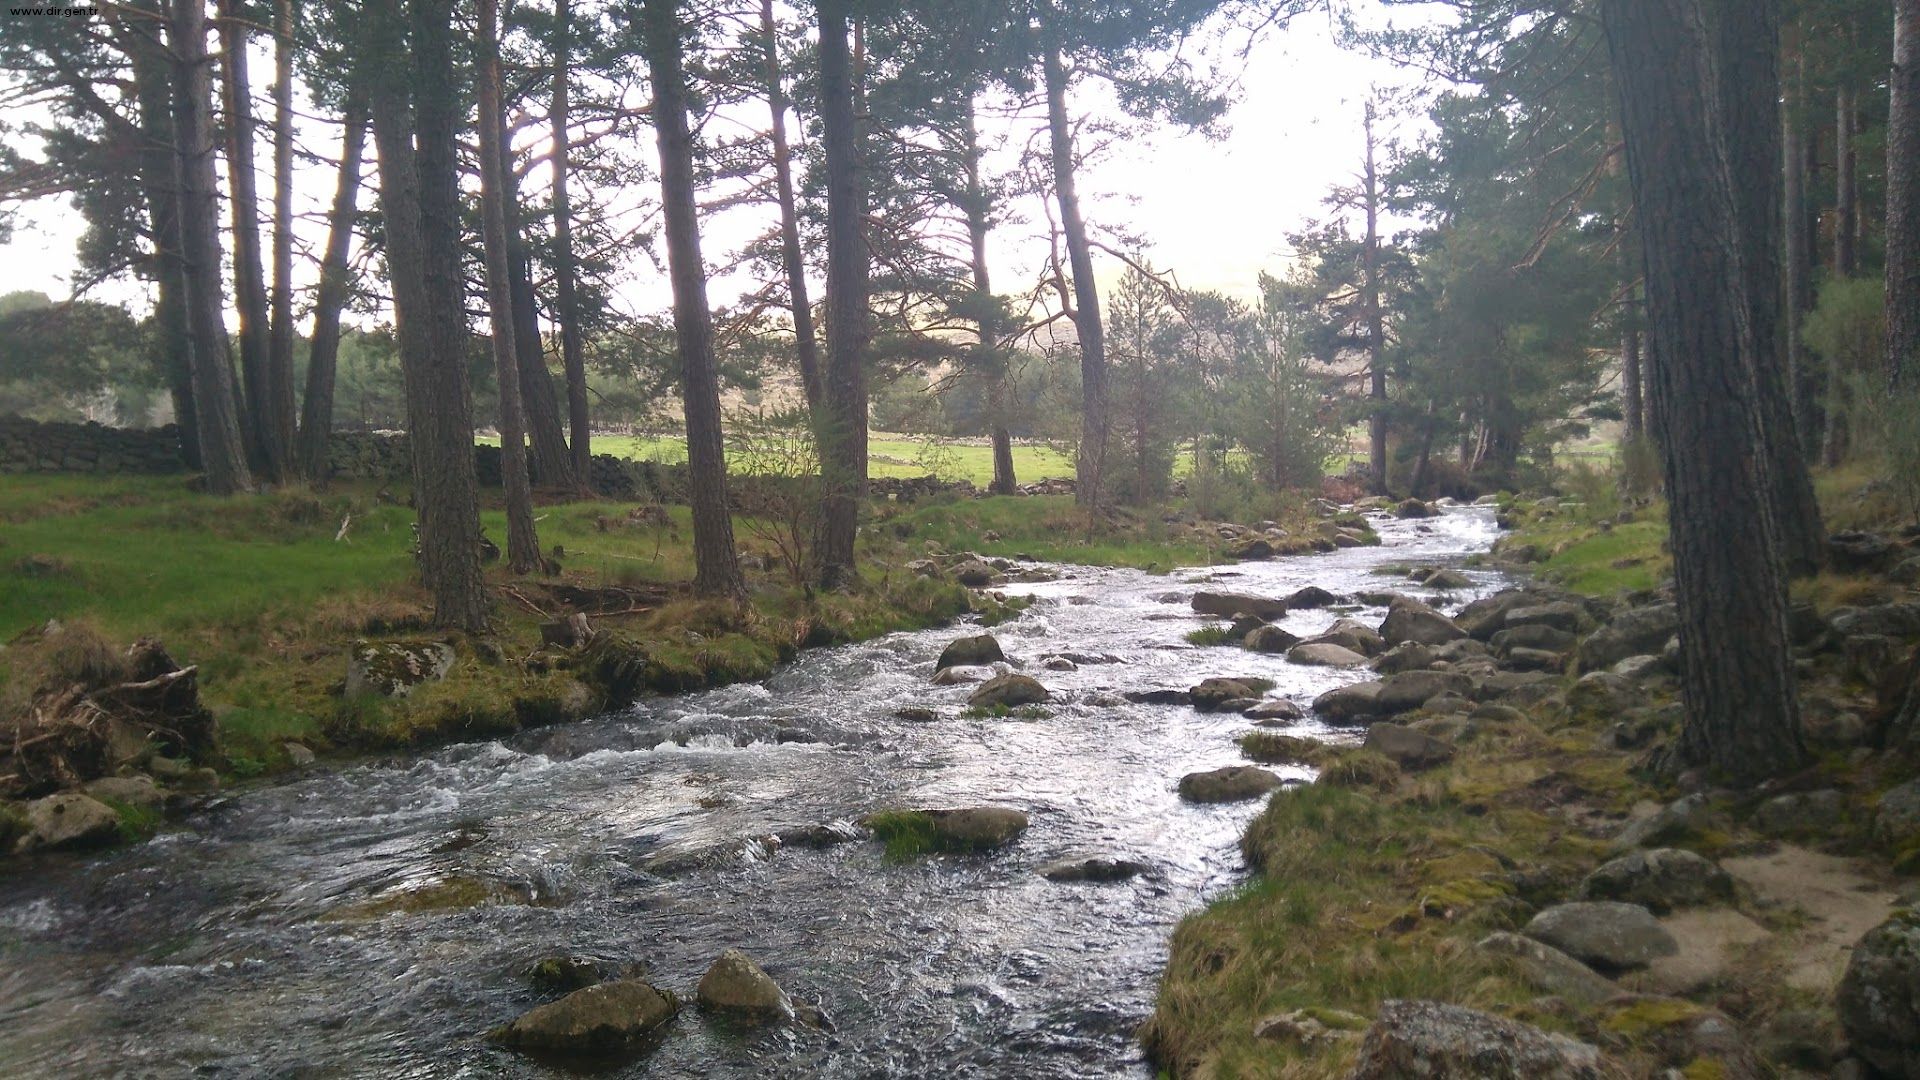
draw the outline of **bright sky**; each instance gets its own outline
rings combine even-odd
[[[1285,273],[1289,257],[1285,235],[1325,216],[1323,200],[1331,187],[1352,181],[1363,157],[1362,112],[1369,93],[1414,87],[1419,77],[1381,60],[1338,49],[1324,16],[1304,18],[1283,32],[1269,33],[1248,59],[1225,140],[1166,132],[1113,147],[1086,169],[1081,179],[1084,213],[1095,230],[1110,223],[1144,239],[1155,266],[1174,271],[1183,285],[1251,296],[1260,270]],[[0,293],[35,288],[58,297],[68,295],[81,223],[69,205],[52,201],[24,209],[11,243],[0,246]],[[997,290],[1012,293],[1027,290],[1045,260],[1045,220],[1036,204],[1015,210],[1026,222],[999,230],[991,255]],[[298,178],[303,249],[316,252],[325,235],[321,216],[331,192],[332,169],[308,168]],[[668,307],[665,278],[641,259],[621,289],[622,307],[637,314]],[[759,222],[734,220],[706,223],[708,261],[724,259],[727,247],[755,233]],[[1421,128],[1419,118],[1385,117],[1377,124],[1386,139],[1412,142]],[[137,285],[101,287],[91,295],[141,308],[148,302]],[[265,95],[272,61],[262,52],[253,63],[257,95]],[[302,141],[331,154],[335,130],[302,131]],[[264,125],[259,149],[263,199],[269,188],[270,143]],[[1123,270],[1116,260],[1096,253],[1100,282],[1107,287]],[[724,305],[741,292],[738,283],[715,281],[710,299]],[[1364,0],[1360,14],[1376,24],[1390,18],[1373,0]],[[1390,16],[1400,24],[1428,17],[1402,4]],[[1001,134],[1016,145],[1028,136],[1033,120]],[[1098,88],[1075,101],[1076,108],[1100,108]],[[651,160],[652,145],[639,148]],[[533,178],[544,186],[544,169]]]

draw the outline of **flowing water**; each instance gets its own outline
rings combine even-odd
[[[1456,508],[1426,522],[1379,521],[1384,547],[1159,576],[1063,566],[1060,581],[1012,588],[1036,598],[1030,611],[995,630],[1010,660],[1055,692],[1046,719],[963,717],[967,687],[929,686],[935,656],[962,628],[926,631],[810,653],[764,682],[646,703],[599,719],[429,754],[318,771],[217,801],[147,843],[96,857],[13,860],[0,877],[0,1076],[534,1076],[554,1070],[486,1043],[483,1031],[546,999],[522,975],[532,960],[563,952],[631,966],[685,997],[721,949],[744,948],[799,1000],[820,1003],[834,1029],[732,1030],[688,1009],[651,1050],[608,1071],[661,1076],[1024,1077],[1150,1076],[1132,1033],[1148,1014],[1174,923],[1244,879],[1236,839],[1259,805],[1193,806],[1174,794],[1181,774],[1240,762],[1234,740],[1250,722],[1173,705],[1103,704],[1113,692],[1187,687],[1209,675],[1263,675],[1297,702],[1364,674],[1303,667],[1236,649],[1187,647],[1196,587],[1281,596],[1310,583],[1341,594],[1406,587],[1371,571],[1386,563],[1446,564],[1485,548],[1495,534],[1490,511]],[[760,839],[784,826],[845,823],[881,807],[1003,805],[1029,812],[1032,828],[999,854],[889,862],[875,842],[775,849]],[[1078,853],[1127,856],[1153,869],[1123,884],[1053,883],[1034,872],[1046,861]],[[457,910],[377,911],[382,897],[445,882],[484,886],[490,902]],[[1052,672],[1042,661],[1051,653],[1107,654],[1119,661]],[[1306,637],[1337,614],[1303,610],[1282,624]],[[1331,740],[1352,737],[1308,719],[1288,731]],[[898,719],[907,705],[936,710],[934,721]],[[1454,602],[1499,585],[1496,574],[1472,571],[1478,589]]]

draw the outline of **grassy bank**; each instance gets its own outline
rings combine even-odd
[[[876,433],[869,438],[869,475],[878,478],[915,478],[932,474],[944,480],[967,480],[984,489],[992,479],[992,447],[984,440],[921,439],[904,435]],[[683,464],[687,459],[684,435],[596,435],[591,443],[595,453],[666,464]],[[1050,478],[1073,477],[1074,467],[1068,458],[1048,445],[1021,442],[1012,446],[1016,478],[1023,484]],[[737,448],[730,448],[730,456],[737,456]],[[498,442],[484,437],[481,442]]]

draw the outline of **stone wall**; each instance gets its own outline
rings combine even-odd
[[[116,429],[97,424],[42,423],[15,416],[0,416],[0,473],[57,472],[112,474],[165,474],[186,470],[180,454],[178,429],[174,426],[145,430]]]

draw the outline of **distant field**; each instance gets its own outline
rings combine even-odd
[[[992,478],[992,450],[988,444],[946,440],[929,443],[901,435],[875,434],[869,439],[869,473],[876,477],[918,477],[932,473],[944,479],[966,479],[984,488]],[[685,440],[680,436],[632,436],[596,435],[592,443],[593,451],[643,461],[682,463],[686,460]],[[1013,453],[1016,478],[1023,484],[1047,478],[1073,476],[1071,464],[1065,457],[1048,447],[1015,443]],[[496,443],[497,438],[483,436],[481,442]]]

